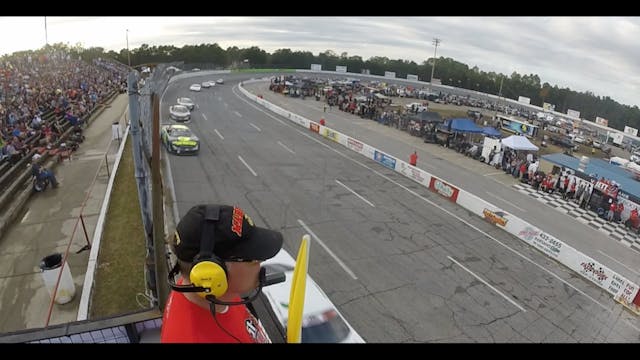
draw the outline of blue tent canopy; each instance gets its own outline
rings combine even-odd
[[[483,134],[487,136],[500,138],[502,137],[502,133],[498,130],[493,127],[484,127],[483,130]]]
[[[473,120],[466,118],[456,118],[454,119],[446,120],[443,126],[447,126],[451,131],[457,132],[478,133],[483,133],[483,128],[477,126]]]

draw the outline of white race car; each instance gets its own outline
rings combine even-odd
[[[351,327],[328,297],[311,277],[307,277],[303,313],[301,339],[301,343],[365,343],[364,339]],[[284,272],[286,277],[285,282],[264,287],[262,291],[268,300],[282,326],[286,331],[289,307],[289,299],[293,276],[295,260],[282,248],[274,257],[263,262],[262,266],[270,273]]]

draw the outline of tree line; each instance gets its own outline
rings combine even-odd
[[[309,69],[311,64],[321,64],[323,70],[335,70],[335,66],[346,66],[349,72],[360,73],[367,69],[371,75],[384,75],[385,71],[395,72],[397,78],[406,78],[407,74],[417,75],[420,80],[426,81],[430,79],[433,62],[433,57],[420,63],[400,59],[395,60],[382,56],[375,56],[365,60],[361,56],[349,55],[345,51],[339,55],[330,49],[316,55],[308,51],[293,51],[287,48],[279,49],[270,53],[255,46],[247,48],[230,47],[223,49],[217,43],[211,44],[189,45],[178,47],[172,45],[152,46],[143,44],[127,53],[127,49],[122,49],[118,52],[111,50],[107,52],[100,47],[83,48],[80,43],[73,47],[60,43],[46,46],[65,50],[88,61],[98,57],[111,58],[125,64],[130,60],[132,66],[148,64],[182,61],[188,64],[213,64],[219,68],[232,69],[247,63],[254,68],[301,69]],[[530,98],[533,105],[542,106],[544,102],[555,105],[555,110],[564,113],[569,109],[580,111],[582,118],[592,121],[598,116],[607,119],[610,127],[622,130],[625,125],[640,129],[640,109],[636,106],[631,106],[619,103],[608,96],[600,97],[589,91],[579,92],[542,82],[537,74],[522,75],[516,72],[509,75],[499,73],[482,71],[476,66],[472,67],[451,58],[439,57],[436,62],[434,77],[440,79],[442,84],[474,90],[517,100],[520,95]]]

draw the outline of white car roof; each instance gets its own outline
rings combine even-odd
[[[305,318],[316,315],[320,315],[327,311],[334,310],[347,325],[350,329],[350,333],[347,339],[350,342],[365,342],[349,324],[329,298],[311,277],[307,276],[303,313]],[[284,282],[276,284],[263,288],[263,293],[268,297],[274,308],[274,312],[282,324],[286,324],[288,319],[289,303],[290,291],[293,278],[293,271],[285,271],[286,279]],[[290,267],[295,267],[295,260],[282,248],[274,257],[263,262],[263,265],[273,265],[280,264]]]

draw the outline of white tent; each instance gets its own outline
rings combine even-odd
[[[515,150],[519,150],[536,151],[540,149],[528,140],[525,136],[513,135],[508,137],[501,140],[503,146],[508,147]]]

